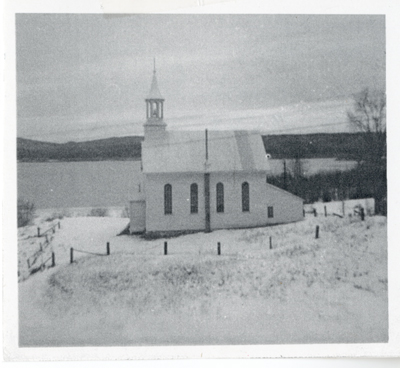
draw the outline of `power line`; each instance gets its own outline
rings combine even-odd
[[[348,122],[337,122],[333,123],[330,123],[314,125],[308,125],[299,127],[295,127],[279,129],[264,131],[260,129],[256,130],[250,130],[246,131],[245,129],[229,130],[218,130],[218,132],[224,131],[228,132],[237,131],[235,132],[245,131],[244,135],[266,135],[279,133],[299,130],[313,128],[321,128],[329,126],[348,125]],[[100,129],[110,127],[112,127],[104,125],[100,127],[94,127],[89,129],[85,129],[79,128],[59,131],[55,133],[49,134],[45,134],[44,137],[49,136],[53,136],[57,134],[67,133],[72,132],[78,132],[99,130]],[[192,142],[203,141],[203,139],[197,139],[195,140],[189,140],[183,141],[176,143],[165,144],[165,145],[178,144],[183,144]],[[182,130],[181,129],[169,131],[172,132],[200,132],[200,130]],[[188,124],[187,127],[192,127],[197,125],[201,125],[206,126],[203,122],[198,124]],[[221,138],[213,138],[213,140],[226,139],[231,137],[223,137]],[[319,134],[317,133],[307,133],[310,134]],[[211,132],[214,130],[208,130]],[[106,137],[101,139],[107,139]],[[122,125],[127,125],[126,123]]]
[[[253,131],[243,131],[239,130],[235,131],[235,135],[233,136],[215,137],[211,137],[212,130],[208,130],[209,134],[208,141],[220,141],[234,138],[238,136],[252,136],[250,135],[258,136],[269,135],[265,132]],[[190,139],[177,142],[171,142],[163,143],[162,137],[158,142],[153,140],[154,143],[153,148],[158,147],[187,144],[189,143],[204,142],[205,138],[195,139]],[[318,125],[311,125],[307,127],[314,127],[331,125],[348,124],[346,123],[328,123],[330,124]],[[300,128],[291,128],[287,129],[272,131],[268,132],[270,133],[274,132],[291,131],[295,130]],[[186,133],[185,131],[173,131],[178,132]],[[197,133],[204,132],[200,131],[192,131]],[[226,130],[226,132],[233,132],[230,130]],[[221,132],[220,130],[216,132]]]

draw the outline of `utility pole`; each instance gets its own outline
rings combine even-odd
[[[283,163],[284,165],[283,181],[283,183],[284,189],[287,190],[287,174],[286,165],[286,161],[285,159]]]
[[[206,128],[205,133],[205,163],[204,184],[204,188],[205,210],[205,232],[210,232],[211,230],[210,219],[210,174],[208,171],[208,131]]]

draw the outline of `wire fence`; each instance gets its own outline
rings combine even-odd
[[[52,260],[51,266],[54,267],[55,265],[55,253],[51,251],[51,255],[48,258],[44,260],[44,256],[50,245],[52,240],[51,235],[55,233],[57,228],[61,230],[61,224],[58,222],[43,232],[41,232],[41,228],[37,226],[37,238],[45,238],[44,242],[39,242],[39,249],[31,255],[27,257],[26,262],[27,262],[28,270],[29,274],[35,273],[39,270],[43,270],[48,262]]]
[[[70,250],[70,264],[75,263],[74,253],[77,252],[97,256],[108,256],[111,254],[110,249],[110,244],[111,243],[107,242],[107,248],[106,253],[98,253],[75,248],[71,247]],[[157,241],[157,244],[150,247],[146,247],[146,253],[155,249],[163,249],[163,253],[165,257],[169,254],[168,249],[168,241],[163,241],[163,248]],[[216,249],[215,254],[221,257],[222,253],[222,242],[218,241],[216,244]],[[275,248],[272,236],[267,236],[269,239],[268,246],[267,248],[271,250]],[[319,239],[319,225],[317,225],[315,232],[315,239]],[[116,254],[139,254],[136,252],[123,252],[117,251]]]
[[[46,266],[50,260],[51,261],[51,265],[47,267],[55,267],[55,253],[51,251],[51,255],[46,259],[43,259],[43,257],[44,253],[42,253],[35,259],[34,263],[30,264],[30,266],[28,262],[29,275],[35,273],[40,270],[41,271],[43,271],[46,267]],[[41,258],[40,262],[36,261],[40,258]]]
[[[352,213],[348,213],[350,217],[351,216],[359,216],[362,221],[364,221],[366,215],[365,214],[365,209],[361,206],[355,206],[352,211]],[[340,218],[344,218],[345,217],[345,213],[341,213],[341,214],[334,212],[329,212],[326,205],[325,207],[324,205],[324,212],[322,215],[326,217],[331,216],[335,216]],[[306,214],[311,214],[315,217],[317,217],[318,213],[316,208],[312,208],[312,210],[308,210],[303,209],[303,216],[305,217]]]
[[[42,233],[41,234],[41,229],[39,226],[37,229],[37,237],[39,237],[46,236],[50,231],[54,234],[56,232],[56,228],[60,229],[61,227],[61,225],[59,221],[58,223],[54,225]]]
[[[38,259],[46,250],[50,244],[50,240],[46,237],[46,239],[44,243],[39,243],[39,249],[33,254],[27,258],[28,269],[35,264]]]
[[[88,254],[99,256],[109,256],[110,254],[110,244],[108,241],[106,244],[106,253],[97,253],[83,250],[74,248],[72,246],[70,249],[70,262],[71,264],[74,263],[74,252],[76,252]]]
[[[52,251],[50,255],[44,260],[45,251],[50,246],[50,241],[46,235],[46,241],[40,244],[40,249],[26,259],[30,273],[45,269],[47,264],[51,261],[51,267],[55,267],[55,253]],[[74,263],[74,252],[96,256],[108,256],[111,254],[110,247],[110,242],[106,242],[106,252],[103,253],[70,247],[70,264]],[[164,255],[168,255],[168,241],[164,241],[163,248],[159,241],[154,245],[146,247],[145,253],[151,252],[156,249],[160,249],[162,255],[162,248]],[[272,250],[277,248],[278,245],[275,237],[266,235],[268,239],[266,249]],[[216,245],[215,254],[219,256],[223,254],[222,242],[217,242]],[[354,212],[357,217],[358,215],[363,222],[365,218],[364,209],[361,207],[360,209]],[[320,226],[316,224],[314,238],[317,239],[321,238]],[[316,209],[315,208],[310,211],[303,210],[303,215],[310,214],[316,217],[318,216]],[[339,214],[333,213],[328,214],[325,206],[324,216],[337,216],[343,219],[343,216]],[[60,228],[60,222],[44,232],[41,236],[45,236],[47,232],[52,231],[56,227]],[[123,252],[123,254],[139,254],[135,251],[133,252]],[[118,255],[122,253],[117,250]]]

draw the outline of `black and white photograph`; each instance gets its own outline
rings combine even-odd
[[[389,344],[389,312],[387,138],[387,19],[385,14],[196,14],[15,12],[15,79],[16,141],[16,253],[17,339],[18,348],[36,348],[277,345]]]

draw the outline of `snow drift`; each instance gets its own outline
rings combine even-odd
[[[387,262],[386,217],[368,217],[362,222],[357,218],[315,217],[310,215],[301,223],[243,230],[226,230],[188,235],[168,240],[168,256],[163,255],[163,239],[150,241],[134,236],[115,236],[126,225],[128,219],[83,217],[61,219],[61,230],[54,234],[51,247],[56,254],[57,266],[32,276],[19,284],[20,346],[43,346],[203,344],[334,343],[385,342],[388,338]],[[105,241],[111,242],[111,256],[78,255],[73,264],[69,264],[69,247],[105,254]],[[222,255],[217,256],[217,242],[222,242]],[[315,226],[320,226],[320,239],[315,239]],[[271,236],[273,249],[268,244]]]

